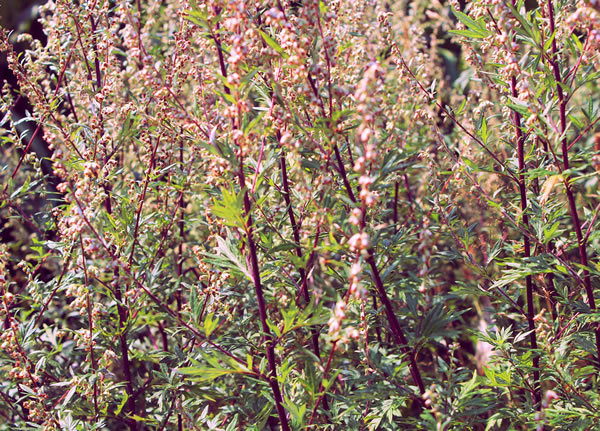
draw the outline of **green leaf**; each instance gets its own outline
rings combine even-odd
[[[123,408],[127,402],[129,397],[128,393],[127,392],[124,387],[122,394],[122,399],[118,406],[116,408],[114,412],[114,415],[117,416],[120,414]]]
[[[265,112],[262,112],[249,122],[245,123],[243,126],[243,130],[245,134],[246,134],[254,129],[260,122],[265,114]]]
[[[258,30],[266,44],[280,54],[281,54],[286,60],[289,56],[284,50],[277,42],[264,32],[262,30]]]
[[[253,281],[253,278],[250,273],[246,265],[244,260],[237,249],[229,242],[224,239],[220,237],[216,238],[218,245],[217,250],[224,256],[233,264],[235,268],[239,269],[248,279],[248,280]]]
[[[237,429],[238,422],[239,416],[236,414],[233,419],[229,424],[226,429],[226,431],[233,431]]]
[[[198,7],[195,0],[192,0],[190,3],[193,9],[186,11],[186,19],[202,28],[210,29],[207,13],[199,8]]]
[[[233,375],[240,374],[253,375],[254,373],[231,357],[208,351],[201,351],[200,355],[208,364],[203,364],[197,360],[193,360],[193,366],[177,368],[177,373],[189,376],[190,380],[198,382],[206,382],[214,380],[225,375]]]
[[[223,188],[221,201],[215,200],[212,209],[213,214],[223,219],[228,226],[231,226],[241,228],[245,225],[245,220],[243,216],[243,200],[245,189],[236,194],[234,190],[229,191]]]
[[[191,285],[190,288],[190,298],[189,300],[193,318],[194,316],[194,321],[197,322],[198,320],[201,308],[200,309],[197,292],[197,288],[195,285]]]
[[[473,162],[467,158],[465,157],[462,158],[462,159],[467,166],[473,171],[479,171],[479,166],[478,166]]]
[[[74,386],[70,388],[70,389],[64,398],[62,404],[63,406],[67,406],[70,401],[72,397],[75,393],[77,389],[77,387],[75,384]],[[117,416],[120,413],[116,413]]]
[[[481,125],[479,131],[481,137],[483,141],[483,143],[487,145],[489,137],[489,136],[486,119],[485,116],[482,116]]]
[[[207,338],[210,337],[210,336],[219,325],[219,321],[220,320],[216,319],[213,320],[214,316],[213,312],[207,314],[204,320],[204,326],[203,324],[205,334]]]
[[[534,33],[533,32],[531,23],[528,22],[511,3],[507,2],[506,5],[511,11],[514,17],[520,22],[521,26],[522,29],[526,31],[529,36],[536,42]]]
[[[550,229],[543,228],[544,236],[544,244],[546,244],[558,235],[561,232],[557,232],[559,225],[560,227],[560,223],[561,222],[557,221],[550,228]]]
[[[22,194],[25,194],[29,190],[31,181],[31,176],[28,175],[24,183],[12,193],[10,194],[10,198],[13,199]]]
[[[476,21],[469,17],[468,15],[453,8],[452,7],[452,11],[459,21],[465,25],[468,29],[472,31],[475,36],[467,36],[470,37],[485,38],[490,34],[485,27],[485,24]],[[460,29],[456,31],[461,31]]]
[[[547,52],[549,51],[553,41],[555,39],[556,33],[556,29],[549,38],[545,41],[544,46],[544,51]],[[580,42],[576,35],[573,32],[572,39],[582,47]]]
[[[282,334],[281,330],[280,330],[278,325],[270,320],[269,318],[266,322],[268,326],[271,330],[276,336],[276,337],[280,338]]]
[[[488,36],[483,34],[482,33],[470,30],[450,30],[449,33],[454,34],[461,36],[463,36],[469,38],[484,38]]]
[[[467,99],[468,98],[463,98],[463,100],[460,106],[456,112],[455,113],[456,116],[458,116],[463,112],[466,105]]]
[[[327,7],[325,3],[321,0],[320,2],[319,0],[319,12],[321,16],[324,16],[327,12]]]
[[[527,104],[509,96],[510,100],[511,99],[516,103],[507,103],[506,106],[520,114],[525,117],[529,117],[529,112]]]
[[[489,265],[500,252],[502,249],[502,244],[503,244],[502,240],[498,240],[490,251],[488,251],[488,258],[485,266]]]
[[[237,371],[223,368],[194,367],[184,367],[177,370],[181,374],[194,377],[194,381],[210,381],[227,374],[235,373]]]

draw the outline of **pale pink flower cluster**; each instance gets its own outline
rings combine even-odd
[[[31,399],[24,401],[23,404],[29,410],[28,414],[28,418],[33,421],[39,420],[43,421],[50,415],[44,403],[48,397],[40,383],[40,377],[34,363],[29,358],[27,352],[20,343],[18,333],[20,330],[20,325],[11,312],[11,303],[15,300],[15,296],[6,290],[4,286],[0,285],[0,290],[3,294],[0,300],[0,316],[4,322],[4,329],[0,334],[0,350],[2,350],[4,355],[11,357],[14,360],[13,367],[5,371],[5,375],[10,378],[17,381],[25,387],[34,395]],[[7,248],[4,246],[0,246],[0,273],[3,279],[6,278],[6,254]]]
[[[328,321],[329,330],[329,334],[334,334],[338,333],[341,327],[342,320],[346,317],[345,310],[346,306],[346,302],[342,300],[338,300],[335,306],[332,317]]]
[[[596,0],[578,0],[575,12],[570,15],[566,20],[566,24],[573,30],[579,30],[587,33],[587,41],[585,45],[586,49],[581,55],[581,64],[593,63],[597,70],[600,66],[600,1]]]
[[[383,69],[379,63],[373,62],[366,70],[363,77],[355,89],[354,97],[358,104],[356,109],[360,115],[362,120],[357,130],[358,140],[362,146],[362,155],[356,159],[353,167],[354,171],[360,173],[359,183],[361,187],[359,197],[361,201],[365,203],[367,207],[372,207],[378,202],[378,193],[370,189],[371,184],[375,181],[368,174],[369,168],[375,162],[378,155],[375,141],[377,137],[374,131],[376,127],[376,119],[381,113],[379,102],[381,101],[377,93],[378,85],[383,73]]]
[[[361,283],[361,275],[363,271],[362,266],[357,259],[351,266],[349,281],[350,281],[349,294],[357,299],[366,299],[367,291]]]
[[[345,311],[347,307],[347,303],[343,300],[338,300],[336,304],[332,315],[328,322],[329,330],[329,335],[333,337],[337,342],[336,346],[347,344],[352,339],[356,340],[359,338],[360,334],[358,330],[352,326],[347,326],[342,332],[342,322],[346,317]]]
[[[360,223],[362,218],[362,212],[360,208],[353,208],[350,215],[349,220],[348,218],[349,223],[355,226],[359,226]]]
[[[360,252],[359,253],[364,251],[369,247],[370,243],[369,235],[365,232],[360,232],[355,234],[348,240],[348,244],[351,252],[356,252]]]

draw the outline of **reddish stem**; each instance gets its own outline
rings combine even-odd
[[[593,287],[592,288],[591,279],[588,269],[588,259],[586,247],[586,242],[582,230],[574,194],[568,179],[565,178],[564,183],[571,216],[578,243],[580,262],[583,268],[583,278],[589,306],[593,314],[596,309]],[[555,38],[552,41],[552,55],[549,61],[552,68],[556,85],[556,90],[559,103],[560,128],[563,169],[568,170],[570,166],[569,163],[569,147],[566,134],[567,122],[567,103],[563,91],[563,82],[557,60],[558,56],[558,50]],[[547,5],[549,17],[550,33],[554,34],[555,30],[554,11],[551,0],[547,0]],[[600,326],[598,322],[594,322],[594,329],[597,355],[596,359],[600,362]]]

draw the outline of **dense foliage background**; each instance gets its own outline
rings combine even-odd
[[[2,89],[0,303],[0,429],[89,430],[243,429],[458,430],[594,429],[599,420],[600,316],[596,308],[600,271],[599,250],[600,91],[600,4],[595,0],[517,1],[481,0],[470,2],[412,1],[50,0],[38,9],[47,41],[20,32],[2,32],[0,47],[12,73]],[[26,100],[31,108],[20,114],[14,107]]]

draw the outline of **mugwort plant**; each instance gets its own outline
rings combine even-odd
[[[46,34],[42,42],[23,32],[2,30],[0,51],[13,76],[2,85],[0,192],[0,429],[81,430],[407,430],[593,430],[599,421],[600,319],[598,304],[600,236],[597,230],[600,207],[600,2],[593,0],[354,1],[346,0],[46,0],[35,13]],[[13,107],[25,100],[30,108],[23,118]],[[50,188],[49,175],[59,182]]]

